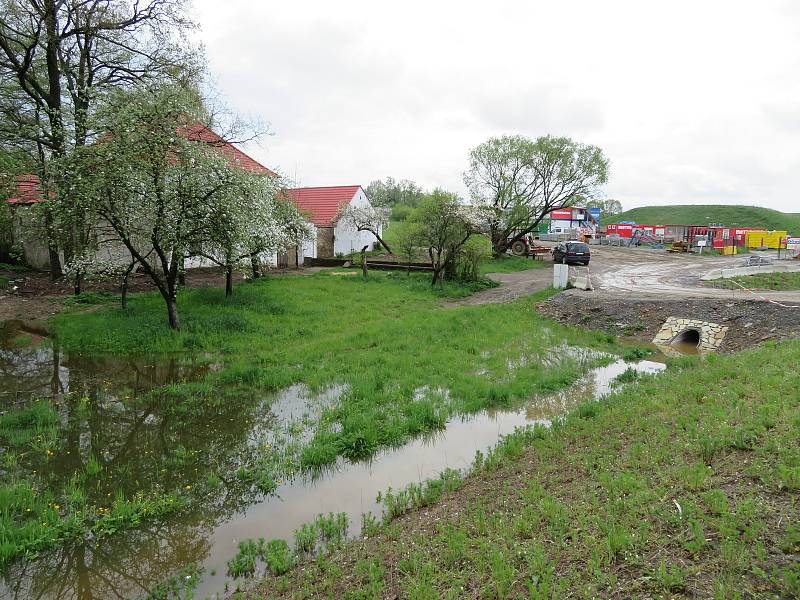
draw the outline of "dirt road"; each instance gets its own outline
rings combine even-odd
[[[758,293],[753,294],[743,290],[728,290],[702,286],[701,277],[713,270],[739,266],[743,260],[741,256],[709,257],[667,253],[663,250],[592,246],[592,260],[589,268],[595,291],[583,293],[601,297],[648,300],[652,299],[665,300],[669,299],[708,298],[727,300],[761,300],[762,294],[775,301],[800,306],[800,291]],[[458,304],[477,304],[506,302],[546,288],[552,283],[552,269],[546,268],[509,273],[489,274],[490,278],[501,283],[499,287],[478,293]]]
[[[597,291],[610,295],[629,297],[655,297],[663,299],[712,298],[731,300],[760,300],[763,295],[776,302],[800,304],[800,291],[770,292],[754,294],[744,290],[728,290],[702,286],[701,278],[713,270],[741,266],[742,256],[706,257],[666,253],[662,250],[653,250],[601,247],[592,251],[592,268],[593,282]]]
[[[538,305],[539,311],[560,321],[575,326],[607,330],[611,334],[643,342],[650,342],[669,316],[692,318],[723,324],[729,327],[729,332],[720,349],[724,352],[738,350],[764,341],[800,337],[800,291],[752,293],[714,288],[703,285],[701,277],[712,270],[740,266],[743,257],[708,257],[668,254],[663,250],[593,247],[590,271],[595,291],[569,290]],[[489,274],[491,278],[501,283],[499,287],[481,292],[456,304],[477,304],[506,302],[546,288],[552,283],[552,268],[542,268],[509,274]],[[764,295],[773,302],[764,302]]]

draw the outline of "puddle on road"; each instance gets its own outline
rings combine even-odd
[[[382,453],[365,463],[340,462],[337,467],[313,478],[304,476],[278,486],[275,496],[255,495],[232,475],[252,451],[252,443],[290,423],[314,419],[347,388],[336,386],[314,397],[304,386],[294,386],[264,401],[197,406],[192,410],[126,401],[130,391],[202,373],[181,370],[185,364],[126,361],[102,363],[81,357],[58,357],[58,351],[45,346],[10,352],[21,358],[1,357],[18,381],[29,381],[31,390],[49,390],[56,379],[61,393],[78,385],[94,400],[86,406],[59,405],[65,429],[64,453],[48,464],[55,487],[66,485],[62,479],[75,470],[75,462],[96,454],[103,463],[105,480],[96,492],[100,498],[119,489],[154,491],[196,482],[197,493],[187,491],[188,507],[180,513],[110,537],[95,544],[91,539],[50,551],[35,560],[15,562],[3,576],[0,598],[84,599],[138,597],[183,567],[193,564],[203,567],[203,578],[195,597],[223,595],[230,584],[225,563],[235,555],[237,543],[244,538],[283,538],[292,543],[294,530],[320,513],[346,512],[350,519],[350,535],[359,534],[362,512],[380,513],[377,493],[436,476],[446,468],[464,469],[470,465],[477,451],[486,452],[503,436],[526,424],[547,423],[587,400],[609,393],[612,380],[630,367],[651,374],[665,369],[665,365],[647,360],[634,365],[620,361],[591,371],[568,390],[519,403],[512,409],[486,411],[450,420],[445,430]],[[222,485],[211,493],[196,477],[210,464],[222,475]],[[104,383],[87,387],[85,381]]]

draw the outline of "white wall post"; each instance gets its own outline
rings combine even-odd
[[[553,269],[553,287],[557,289],[566,289],[567,287],[569,275],[569,266],[565,264],[554,264]]]

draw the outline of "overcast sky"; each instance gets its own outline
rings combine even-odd
[[[274,135],[247,149],[254,157],[307,185],[368,184],[371,180],[391,176],[465,193],[462,177],[469,149],[493,135],[563,135],[602,147],[612,163],[605,195],[619,199],[625,207],[675,203],[730,203],[759,205],[800,213],[800,0],[672,0],[659,2],[636,0],[565,0],[501,2],[405,1],[401,2],[194,0],[212,74],[227,103],[238,112],[268,122]]]

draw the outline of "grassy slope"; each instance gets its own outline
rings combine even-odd
[[[219,289],[188,289],[179,296],[182,331],[173,333],[166,327],[164,304],[155,292],[133,296],[127,312],[113,306],[87,312],[63,313],[53,319],[57,337],[68,352],[125,354],[169,352],[221,356],[222,369],[196,382],[173,383],[152,393],[162,412],[180,414],[188,422],[206,423],[229,410],[249,415],[263,393],[301,381],[318,390],[337,383],[349,383],[350,389],[311,426],[311,441],[303,446],[288,440],[249,451],[245,482],[252,481],[262,490],[296,470],[320,468],[343,456],[363,459],[381,447],[399,445],[414,436],[440,428],[450,415],[503,404],[541,392],[560,389],[572,383],[589,365],[568,359],[556,368],[545,366],[539,357],[548,357],[552,346],[565,343],[615,350],[614,340],[604,334],[567,328],[537,315],[532,305],[546,293],[511,304],[444,308],[439,296],[469,293],[463,287],[450,287],[433,294],[425,276],[374,272],[369,279],[320,273],[316,275],[276,277],[238,286],[231,300]],[[74,485],[68,472],[54,473],[50,458],[63,456],[72,437],[49,406],[0,415],[1,468],[10,473],[0,488],[0,562],[91,531],[109,531],[131,526],[141,518],[172,510],[203,497],[205,480],[219,478],[215,463],[236,471],[234,441],[229,453],[210,462],[181,459],[188,469],[177,470],[170,455],[152,457],[136,480],[154,482],[135,490],[138,500],[116,502],[110,514],[100,510],[117,491],[113,487],[120,476],[115,465],[75,463]],[[189,454],[202,457],[203,447]],[[429,393],[414,394],[426,385]],[[509,373],[509,363],[520,365]],[[450,399],[437,390],[449,390]],[[103,524],[113,518],[113,528]]]
[[[726,279],[720,279],[709,282],[712,287],[727,289],[741,289],[742,286],[751,289],[774,290],[796,290],[800,289],[800,272],[780,272],[778,273],[766,273],[742,276]]]
[[[756,227],[764,227],[771,230],[787,230],[793,234],[800,234],[800,213],[785,213],[761,207],[726,205],[673,205],[671,206],[655,206],[635,208],[621,213],[613,218],[613,222],[626,221],[634,221],[638,223],[657,224],[697,224],[704,225],[711,222],[724,224],[729,226]]]
[[[800,403],[794,390],[800,389],[800,373],[793,367],[800,359],[800,342],[789,342],[701,362],[683,361],[664,375],[627,388],[600,403],[585,404],[553,431],[528,430],[507,438],[494,453],[479,461],[458,491],[445,493],[437,502],[392,521],[364,539],[349,543],[343,550],[305,565],[282,577],[264,579],[254,597],[446,598],[659,597],[747,598],[800,597]]]

